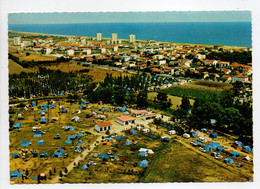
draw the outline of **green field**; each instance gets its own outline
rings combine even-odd
[[[9,70],[9,74],[18,74],[22,72],[34,72],[34,70],[26,68],[24,68],[12,60],[9,59],[9,64],[8,66]]]

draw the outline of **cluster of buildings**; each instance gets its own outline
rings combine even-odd
[[[86,37],[79,36],[67,37],[67,41],[66,45],[61,45],[65,43],[58,43],[54,44],[51,37],[44,39],[36,38],[31,41],[21,40],[20,36],[14,38],[14,45],[27,47],[33,43],[31,50],[35,52],[43,52],[48,55],[52,54],[54,56],[61,57],[61,56],[81,61],[83,60],[91,63],[95,60],[99,61],[99,63],[105,62],[111,66],[118,67],[121,69],[128,69],[149,72],[155,74],[174,76],[179,76],[210,80],[214,81],[231,82],[240,81],[245,82],[249,82],[252,74],[252,63],[242,64],[212,59],[207,59],[207,55],[211,52],[218,52],[221,47],[223,51],[233,52],[234,51],[251,51],[251,48],[227,48],[217,45],[186,45],[163,42],[157,42],[153,40],[141,41],[136,41],[136,36],[132,34],[129,36],[129,40],[122,41],[118,39],[117,33],[111,33],[111,39],[106,38],[102,39],[102,33],[97,33],[96,37],[89,39]]]

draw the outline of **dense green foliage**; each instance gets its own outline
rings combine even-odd
[[[236,52],[238,51],[230,52],[226,51],[224,52],[212,52],[206,55],[206,58],[209,59],[214,59],[223,61],[227,61],[232,63],[233,62],[237,62],[243,64],[251,63],[252,61],[252,52],[250,51]]]

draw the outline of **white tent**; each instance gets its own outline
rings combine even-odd
[[[177,133],[176,132],[175,130],[170,130],[169,133],[169,135],[173,135]]]

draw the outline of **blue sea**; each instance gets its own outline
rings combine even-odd
[[[118,39],[128,39],[129,34],[135,34],[137,40],[142,40],[153,39],[157,41],[182,43],[203,44],[209,44],[213,45],[215,44],[232,46],[251,47],[252,45],[252,40],[251,35],[252,31],[251,22],[172,22],[168,23],[161,22],[159,23],[90,23],[68,24],[25,24],[27,25],[21,24],[9,25],[9,30],[28,32],[33,32],[49,34],[84,36],[96,36],[96,33],[102,33],[102,37],[111,38],[111,33],[118,33]]]

